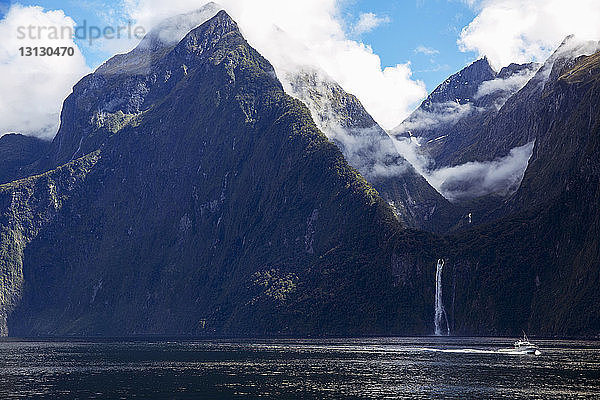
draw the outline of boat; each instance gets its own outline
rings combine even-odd
[[[528,354],[541,354],[539,351],[539,347],[536,345],[530,342],[525,333],[523,331],[523,338],[518,340],[514,342],[514,346],[515,350],[516,351]]]
[[[538,346],[530,342],[525,333],[523,331],[523,338],[519,339],[514,342],[514,348],[501,349],[498,351],[508,353],[529,354],[540,355],[541,353]]]

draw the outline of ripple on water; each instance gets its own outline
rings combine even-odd
[[[538,341],[544,352],[539,356],[498,353],[498,349],[511,344],[509,339],[432,338],[381,338],[375,339],[192,341],[56,341],[46,342],[10,341],[0,342],[0,399],[15,399],[75,397],[82,398],[227,398],[235,397],[294,398],[396,398],[417,399],[440,398],[473,399],[490,398],[513,399],[594,399],[600,397],[600,343],[572,341]]]

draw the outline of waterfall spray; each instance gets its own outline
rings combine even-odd
[[[434,316],[435,334],[437,336],[441,336],[442,332],[441,328],[442,318],[443,317],[445,321],[447,330],[447,335],[450,336],[450,329],[446,313],[443,305],[442,294],[442,272],[444,264],[444,260],[440,258],[437,262],[436,271],[435,294],[435,318]]]

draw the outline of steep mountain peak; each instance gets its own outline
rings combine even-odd
[[[215,16],[218,12],[222,10],[221,6],[213,2],[211,2],[196,10],[183,14],[178,15],[165,19],[150,31],[138,45],[140,49],[146,49],[155,50],[161,47],[175,44],[180,41],[192,30]]]
[[[562,72],[575,65],[576,60],[579,56],[595,54],[600,48],[600,41],[582,40],[574,35],[570,35],[565,38],[561,44],[546,61],[540,69],[532,81],[536,84],[539,94],[546,83],[556,81]]]
[[[195,57],[200,56],[207,51],[212,49],[217,43],[221,41],[223,37],[230,33],[239,33],[239,29],[237,23],[228,15],[226,11],[221,10],[211,19],[189,32],[177,45],[173,51],[173,55],[185,55],[186,60],[190,60]]]
[[[221,11],[223,11],[221,7],[215,3],[209,3],[204,6],[194,11],[168,18],[160,23],[149,32],[132,51],[124,54],[119,54],[109,59],[98,68],[96,72],[100,74],[138,74],[143,75],[148,73],[154,62],[175,46],[187,35],[192,31],[213,18]],[[226,17],[231,20],[229,16]]]
[[[426,111],[430,111],[435,103],[442,103],[455,102],[459,104],[464,104],[470,102],[473,98],[482,82],[494,79],[496,74],[486,57],[476,61],[450,77],[437,87],[422,104],[420,107]]]
[[[334,125],[352,129],[373,128],[377,126],[378,132],[385,136],[385,132],[381,129],[355,96],[345,92],[343,88],[323,71],[312,67],[305,67],[296,73],[287,75],[287,91],[307,104],[320,128],[326,131],[328,126]]]
[[[526,63],[522,64],[512,63],[507,66],[503,67],[497,75],[497,79],[506,79],[515,74],[521,73],[524,71],[538,70],[541,65],[540,63],[530,62],[532,63]]]
[[[236,35],[239,41],[245,41],[240,33],[237,25],[225,11],[221,10],[209,20],[187,33],[183,39],[175,45],[166,46],[154,51],[138,47],[127,54],[118,55],[111,58],[94,73],[87,76],[74,86],[73,93],[66,99],[61,118],[61,126],[53,142],[49,163],[44,169],[50,169],[83,155],[95,149],[107,137],[116,133],[130,123],[135,123],[154,104],[175,88],[178,83],[187,77],[189,70],[204,62],[215,53],[217,44],[230,34]],[[261,68],[273,70],[271,66],[261,61]]]
[[[576,57],[580,55],[590,55],[594,53],[599,50],[600,41],[582,39],[575,35],[569,35],[563,40],[558,48],[554,51],[553,56],[554,58],[559,57],[573,56]]]

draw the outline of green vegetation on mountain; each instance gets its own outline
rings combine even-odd
[[[9,182],[23,176],[22,168],[34,162],[44,155],[48,149],[50,143],[46,141],[32,137],[16,134],[6,134],[0,138],[0,184]]]
[[[78,160],[41,175],[0,185],[0,206],[3,210],[0,218],[0,334],[7,335],[6,319],[21,299],[23,284],[23,274],[24,252],[27,246],[39,233],[60,211],[85,178],[87,174],[99,158],[99,152],[94,152]]]
[[[528,138],[521,129],[498,139],[496,148],[535,138],[535,150],[519,190],[500,204],[494,221],[444,237],[408,229],[385,198],[348,164],[341,151],[317,127],[307,106],[286,94],[271,65],[246,42],[227,13],[221,12],[174,44],[148,41],[127,55],[118,55],[79,82],[64,104],[60,130],[51,145],[37,147],[21,137],[0,138],[0,149],[13,164],[0,164],[10,182],[0,186],[0,334],[20,336],[53,335],[175,335],[208,336],[428,334],[432,333],[436,259],[444,258],[443,292],[453,334],[517,334],[523,329],[539,335],[596,335],[600,329],[600,242],[600,163],[599,54],[557,63],[538,92],[527,86],[507,101],[507,109],[498,113],[494,129],[516,125],[536,127]],[[490,209],[487,198],[473,201],[471,205]],[[350,96],[336,105],[359,107]]]
[[[387,334],[393,331],[420,333],[429,332],[429,308],[423,304],[432,303],[432,288],[419,279],[412,281],[418,270],[432,278],[436,247],[442,243],[429,235],[402,230],[392,210],[353,168],[349,167],[338,148],[317,129],[306,106],[284,93],[271,65],[245,42],[233,21],[223,12],[193,31],[151,65],[146,76],[129,74],[125,65],[121,74],[102,75],[102,69],[81,81],[65,104],[63,123],[51,149],[55,160],[67,159],[96,143],[102,155],[49,218],[39,220],[40,227],[23,248],[22,269],[14,263],[9,268],[18,276],[22,270],[19,301],[7,318],[10,335],[118,335],[141,334],[237,335]],[[145,86],[133,104],[124,88]],[[46,191],[39,199],[44,205],[52,201]],[[41,177],[32,177],[33,184],[47,187]],[[104,124],[98,124],[92,115],[103,115]],[[34,214],[25,221],[38,221]]]

